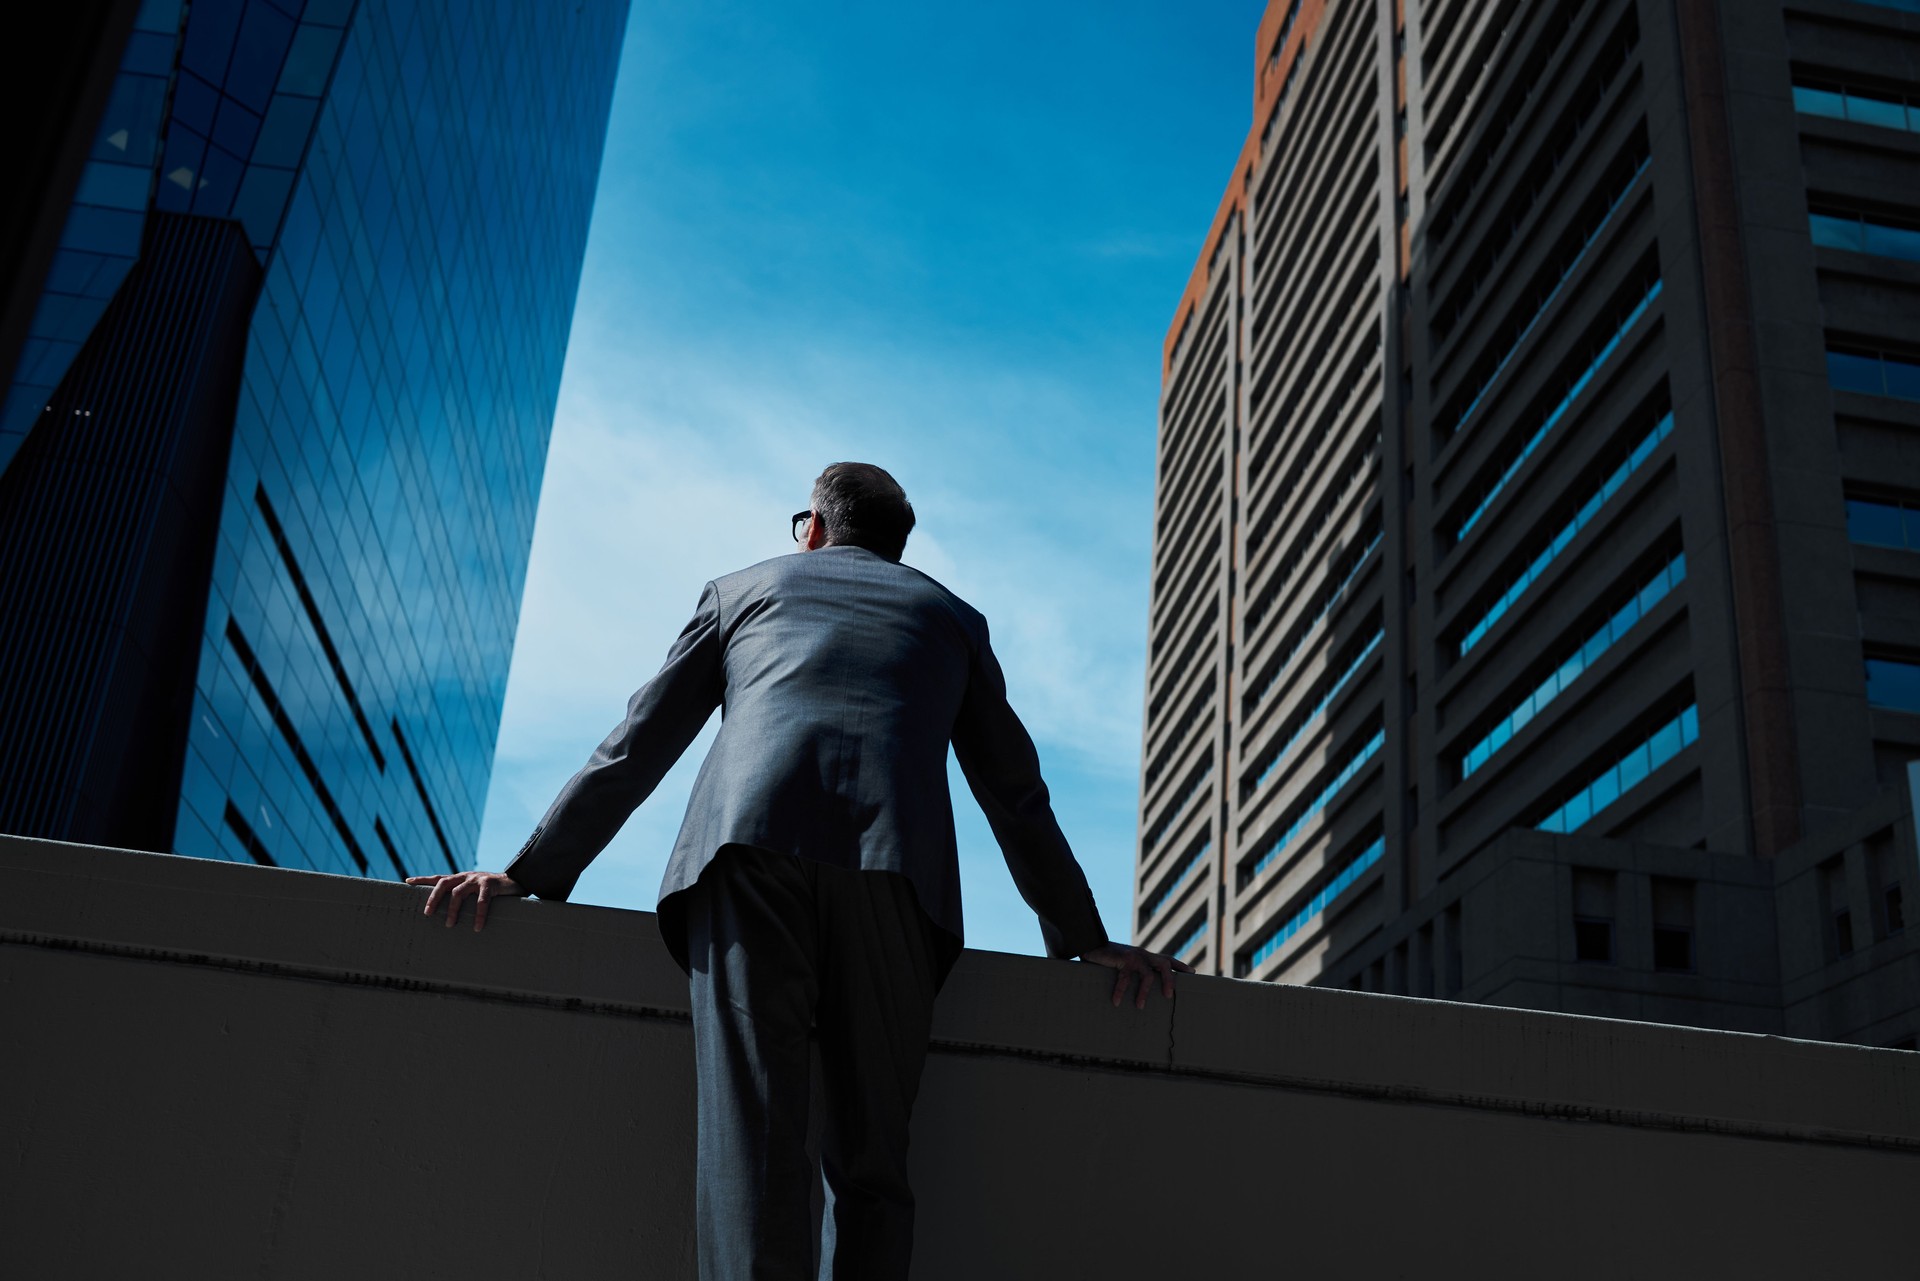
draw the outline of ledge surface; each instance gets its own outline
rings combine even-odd
[[[1893,1232],[1920,1186],[1920,1055],[1778,1038],[1187,976],[1176,1001],[1113,1009],[1107,972],[1069,963],[968,951],[942,994],[914,1136],[920,1210],[916,1276],[1178,1276],[1291,1262],[1311,1273],[1436,1274],[1527,1275],[1547,1257],[1567,1276],[1644,1270],[1648,1247],[1681,1265],[1772,1276],[1825,1267],[1835,1231],[1873,1259],[1905,1259]],[[515,1225],[472,1265],[474,1276],[691,1276],[692,1081],[685,984],[647,913],[513,899],[496,905],[484,935],[421,919],[424,891],[387,883],[0,836],[0,976],[23,1087],[0,1095],[15,1195],[0,1200],[0,1227],[46,1277],[138,1270],[141,1240],[208,1275],[434,1274],[433,1216],[469,1213]],[[1565,1255],[1565,1234],[1633,1215],[1645,1234]]]

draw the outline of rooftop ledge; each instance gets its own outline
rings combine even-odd
[[[1108,973],[1073,964],[969,950],[942,994],[914,1131],[918,1278],[1296,1276],[1821,1275],[1843,1256],[1851,1269],[1910,1269],[1907,1217],[1920,1190],[1920,1053],[1183,975],[1176,1001],[1112,1009]],[[0,1238],[24,1275],[692,1277],[692,1086],[685,985],[647,913],[532,901],[499,902],[483,935],[422,920],[423,892],[394,884],[0,836],[0,985],[10,1042],[0,1113],[10,1188],[0,1202]]]

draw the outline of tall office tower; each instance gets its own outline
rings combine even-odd
[[[110,48],[89,51],[68,23],[57,102],[79,116],[49,123],[37,171],[50,183],[37,209],[10,197],[8,226],[30,228],[11,249],[0,447],[0,831],[383,877],[470,867],[487,785],[549,434],[624,30],[627,0],[469,4],[456,0],[92,0],[76,8]]]
[[[1906,1046],[1920,1027],[1920,956],[1903,901],[1918,882],[1909,761],[1920,754],[1920,19],[1910,0],[1274,0],[1257,34],[1254,122],[1167,340],[1159,444],[1135,922],[1137,938],[1226,975]]]

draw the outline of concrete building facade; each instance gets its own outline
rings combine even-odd
[[[1920,1027],[1920,949],[1904,918],[1920,874],[1907,763],[1920,754],[1920,16],[1906,3],[1648,0],[1274,0],[1257,34],[1254,123],[1167,339],[1158,459],[1135,936],[1219,974],[1910,1047]]]

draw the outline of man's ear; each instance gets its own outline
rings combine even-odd
[[[827,544],[827,536],[824,522],[816,515],[809,523],[806,544],[807,550],[817,550]]]

